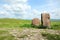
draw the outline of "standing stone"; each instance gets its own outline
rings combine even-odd
[[[32,25],[35,26],[39,26],[40,24],[40,20],[38,18],[34,18],[32,21]]]
[[[46,27],[49,28],[50,28],[50,15],[47,13],[42,13],[41,16],[41,22],[42,26],[46,28]]]

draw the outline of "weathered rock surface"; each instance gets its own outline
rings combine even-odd
[[[42,13],[41,16],[41,23],[43,27],[51,28],[50,25],[50,15],[47,13]]]
[[[32,25],[37,26],[41,25],[40,24],[40,20],[38,18],[34,18],[32,21]]]

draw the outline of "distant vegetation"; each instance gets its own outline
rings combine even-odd
[[[33,28],[31,24],[31,20],[27,20],[17,19],[11,19],[5,18],[7,19],[0,19],[0,28],[12,28],[16,27],[25,28]],[[60,21],[55,21],[57,20],[53,21],[51,19],[51,29],[60,29]]]

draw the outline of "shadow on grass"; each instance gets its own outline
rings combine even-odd
[[[51,29],[46,26],[39,25],[39,26],[34,25],[30,24],[24,24],[19,27],[28,28],[32,28],[43,29],[47,29],[45,28]]]
[[[33,28],[31,24],[24,24],[19,27],[29,28]]]
[[[49,28],[46,26],[39,25],[39,26],[34,25],[30,24],[22,24],[24,25],[20,25],[19,27],[28,28],[32,28],[43,29],[60,29],[60,25],[51,25],[51,28]]]
[[[46,27],[48,26],[44,26],[40,25],[38,26],[32,25],[33,28],[44,29],[48,28]]]

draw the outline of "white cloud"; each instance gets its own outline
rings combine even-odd
[[[24,4],[22,3],[27,3],[28,0],[3,0],[6,2],[10,4],[15,4],[20,3]]]
[[[28,5],[28,0],[1,0],[7,3],[0,5],[1,10],[0,11],[0,17],[4,17],[13,18],[17,18],[26,19],[39,18],[41,17],[41,13],[45,11],[49,12],[51,16],[51,18],[56,18],[54,17],[59,18],[60,16],[60,10],[59,12],[60,9],[58,7],[57,9],[57,4],[59,4],[58,1],[60,0],[55,1],[57,0],[53,1],[55,0],[51,0],[49,1],[47,0],[48,3],[49,4],[40,5],[39,8],[40,6],[40,10],[32,9],[30,5]],[[57,17],[57,15],[58,15],[58,16]]]
[[[45,11],[49,13],[50,13],[51,16],[49,16],[53,19],[60,19],[59,16],[60,18],[60,0],[46,0],[47,2],[47,4],[41,5],[39,6],[41,10],[40,11],[41,13]],[[57,17],[57,15],[58,15],[58,16]]]
[[[30,5],[28,5],[27,1],[29,0],[12,0],[14,1],[10,0],[6,0],[4,1],[8,3],[7,4],[3,4],[1,8],[4,10],[2,10],[3,14],[1,14],[5,16],[4,17],[12,18],[16,18],[27,19],[32,19],[36,17],[36,18],[40,18],[40,12],[38,10],[34,9],[32,10]],[[1,17],[3,17],[2,15]]]
[[[29,14],[31,10],[31,6],[27,4],[27,0],[6,0],[4,1],[8,3],[6,4],[0,5],[1,6],[3,6],[0,8],[4,9],[2,11],[3,14],[2,15],[6,16],[4,17],[8,17],[11,18],[9,17],[15,18],[19,18],[28,19],[27,16],[28,18],[27,14]],[[1,12],[1,11],[0,10],[0,12]]]

